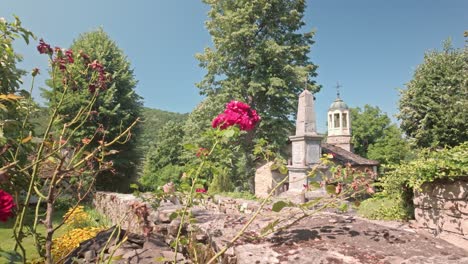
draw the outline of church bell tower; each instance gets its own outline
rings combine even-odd
[[[331,104],[328,110],[328,128],[327,143],[339,147],[348,151],[353,152],[353,146],[351,142],[351,124],[349,107],[347,105],[340,97],[339,89],[341,86],[337,83],[337,97],[335,101]]]

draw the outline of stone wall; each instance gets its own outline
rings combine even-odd
[[[459,177],[456,181],[440,180],[430,183],[423,184],[421,191],[416,191],[413,200],[415,207],[415,215],[416,221],[420,227],[426,228],[434,234],[438,235],[441,233],[445,233],[454,235],[458,238],[462,238],[468,241],[468,177]]]
[[[257,167],[255,175],[255,193],[256,197],[261,198],[266,198],[272,189],[287,176],[282,174],[277,171],[273,171],[270,169],[274,162],[267,162],[261,164]],[[280,193],[284,191],[284,187],[276,189],[275,195],[279,195]]]
[[[146,201],[151,201],[151,194],[143,194],[144,200],[131,194],[126,194],[106,192],[97,192],[93,202],[97,211],[108,217],[113,224],[119,224],[124,229],[130,232],[138,234],[143,234],[148,227],[153,230],[158,229],[158,225],[171,223],[170,215],[174,212],[181,209],[181,205],[174,201],[162,201],[156,209],[152,208],[151,203]],[[197,210],[203,208],[215,212],[230,214],[251,214],[257,210],[260,206],[259,202],[251,200],[238,199],[216,195],[215,194],[214,199],[206,200],[199,204]],[[148,214],[145,220],[138,212],[144,207],[146,207]]]

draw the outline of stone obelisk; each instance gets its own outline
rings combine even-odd
[[[299,96],[298,109],[296,123],[296,135],[288,137],[292,143],[292,165],[288,166],[289,172],[289,191],[300,191],[304,190],[304,186],[308,183],[307,178],[307,174],[311,167],[318,163],[319,163],[321,155],[321,141],[323,136],[317,134],[316,125],[316,116],[314,106],[314,97],[312,93],[305,89]]]

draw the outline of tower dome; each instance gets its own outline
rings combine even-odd
[[[345,102],[339,97],[339,94],[338,97],[331,105],[330,104],[329,111],[338,110],[348,110],[349,108]]]
[[[340,85],[337,83],[337,97],[335,101],[331,104],[328,110],[328,130],[327,143],[340,147],[348,151],[353,151],[353,147],[351,141],[351,124],[349,107],[340,97],[339,89]]]

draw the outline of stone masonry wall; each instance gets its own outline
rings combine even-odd
[[[451,234],[463,239],[468,240],[468,177],[461,177],[455,181],[440,180],[430,183],[423,184],[421,191],[416,191],[413,200],[415,208],[415,215],[416,221],[420,227],[426,228],[434,234],[447,233]]]
[[[126,194],[106,192],[97,192],[93,202],[96,210],[109,218],[113,224],[120,224],[122,228],[130,232],[138,234],[143,234],[145,229],[145,224],[141,216],[137,214],[138,209],[145,205],[148,211],[146,228],[149,227],[154,230],[158,229],[157,225],[171,223],[170,215],[183,207],[177,202],[171,201],[162,201],[157,209],[152,209],[150,202],[143,202],[143,200],[131,194]],[[199,205],[211,211],[229,214],[239,214],[241,213],[249,215],[256,211],[259,207],[260,203],[256,201],[237,199],[215,195],[213,199],[206,201]],[[151,194],[143,194],[146,200],[150,200]]]

